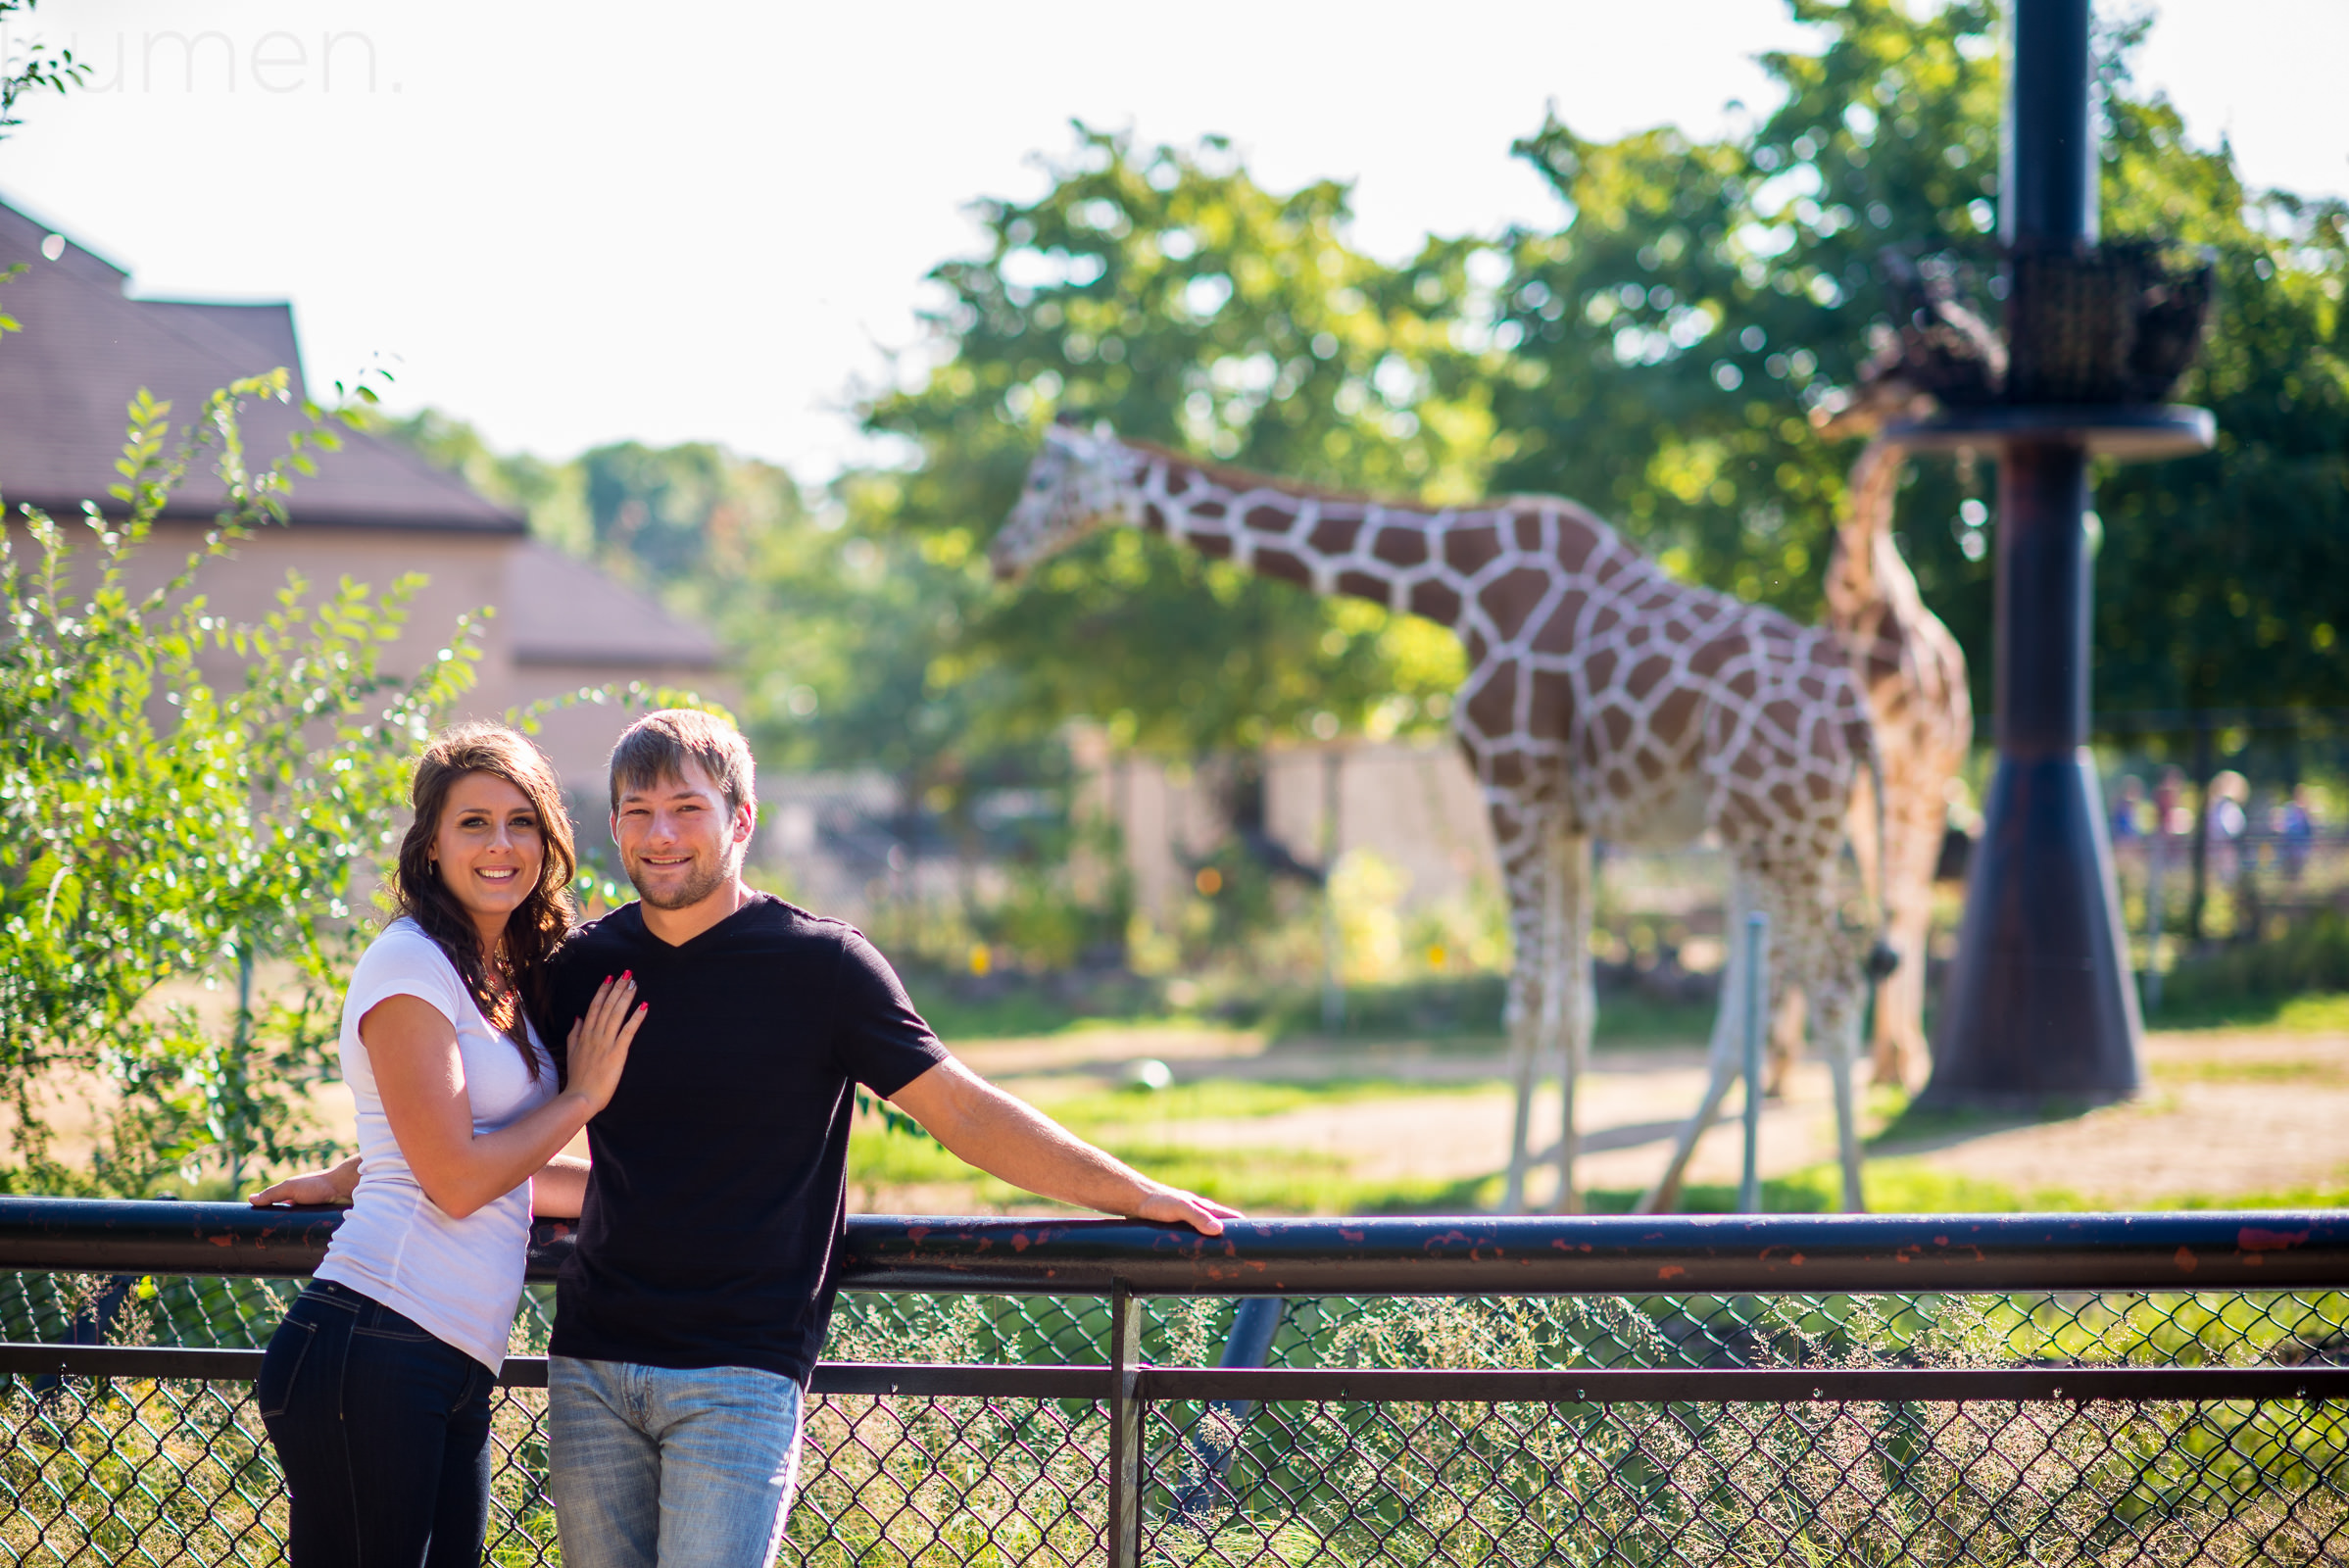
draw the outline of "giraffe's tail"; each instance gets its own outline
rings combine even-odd
[[[1888,898],[1890,847],[1887,836],[1888,814],[1884,762],[1872,714],[1857,726],[1861,742],[1860,748],[1869,772],[1875,835],[1874,893],[1878,934],[1864,964],[1864,972],[1872,991],[1896,970],[1903,956],[1890,940],[1890,912]]]

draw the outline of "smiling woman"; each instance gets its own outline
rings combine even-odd
[[[281,1458],[291,1495],[289,1553],[296,1568],[361,1560],[360,1539],[394,1562],[478,1561],[489,1489],[488,1403],[520,1290],[535,1187],[539,1212],[577,1215],[585,1169],[558,1152],[610,1099],[644,1012],[629,976],[607,982],[570,1032],[562,1074],[530,1023],[531,1004],[544,995],[546,960],[575,922],[567,888],[576,860],[552,767],[525,738],[501,726],[471,723],[438,735],[419,760],[411,793],[415,813],[392,883],[399,914],[361,957],[343,1003],[341,1064],[357,1104],[361,1155],[330,1176],[297,1178],[256,1195],[255,1202],[322,1200],[346,1191],[356,1166],[355,1203],[314,1278],[272,1336],[256,1389],[260,1412]]]

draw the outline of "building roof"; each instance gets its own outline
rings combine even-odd
[[[593,565],[532,540],[514,550],[500,614],[517,666],[558,665],[595,669],[710,670],[721,662],[719,646],[705,630],[672,617],[651,598],[609,577]]]
[[[170,401],[176,438],[214,389],[281,367],[291,374],[294,404],[250,403],[241,425],[249,463],[258,468],[286,452],[288,436],[302,427],[303,379],[291,307],[139,300],[127,297],[128,273],[0,201],[0,272],[21,262],[28,270],[0,287],[0,313],[17,318],[23,329],[0,338],[0,495],[10,510],[26,502],[55,514],[74,513],[86,499],[109,506],[131,397],[142,388]],[[288,514],[300,524],[521,535],[526,527],[521,514],[482,498],[459,479],[393,444],[343,428],[341,451],[318,456],[318,472],[295,480]],[[220,480],[199,462],[167,514],[211,517],[225,495]]]

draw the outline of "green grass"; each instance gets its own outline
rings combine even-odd
[[[1231,1427],[1233,1501],[1185,1528],[1167,1514],[1181,1452],[1153,1451],[1153,1561],[1419,1565],[1559,1560],[1563,1542],[1624,1568],[1921,1563],[2001,1568],[2052,1562],[2331,1563],[2344,1527],[2349,1430],[2324,1407],[2294,1401],[1944,1407],[1870,1403],[1382,1406],[1336,1400],[1268,1406]],[[814,1564],[946,1568],[1099,1560],[1110,1433],[1097,1401],[832,1396],[812,1401],[787,1556]],[[274,1562],[285,1532],[284,1494],[245,1390],[113,1379],[33,1400],[18,1388],[0,1405],[0,1546],[14,1562]],[[2058,1300],[1956,1298],[1926,1313],[1847,1298],[1777,1303],[1745,1316],[1772,1339],[1831,1366],[1915,1348],[1936,1366],[2018,1352],[2195,1365],[2296,1335],[2307,1343],[2340,1323],[2338,1298],[2301,1304],[2288,1325],[2268,1302]],[[1402,1300],[1372,1302],[1334,1350],[1346,1364],[1543,1365],[1586,1342],[1670,1356],[1647,1304]],[[544,1495],[543,1393],[506,1389],[495,1396],[490,1562],[559,1563]],[[1174,1400],[1152,1410],[1161,1435],[1196,1433],[1218,1413]],[[921,1360],[954,1348],[952,1339],[915,1342],[898,1352]]]
[[[2246,1029],[2292,1034],[2349,1034],[2349,993],[2322,993],[2296,996],[2253,998],[2219,998],[2173,1004],[2169,1001],[2147,1020],[2149,1027],[2164,1030],[2235,1030]]]
[[[1489,1211],[1497,1204],[1503,1183],[1500,1171],[1453,1180],[1352,1177],[1342,1155],[1270,1146],[1203,1149],[1173,1142],[1174,1133],[1107,1124],[1083,1129],[1096,1143],[1156,1178],[1254,1213],[1393,1214]],[[1908,1159],[1872,1161],[1864,1175],[1870,1209],[1881,1212],[2004,1212],[2036,1209],[2079,1210],[2088,1206],[2078,1195],[2064,1192],[2022,1192],[2001,1184],[1949,1175]],[[934,1144],[860,1130],[851,1146],[850,1180],[860,1186],[960,1188],[972,1203],[989,1209],[1035,1201],[1018,1190],[973,1170]],[[1839,1173],[1833,1164],[1822,1164],[1763,1183],[1764,1209],[1773,1212],[1830,1212],[1839,1207]],[[1683,1212],[1732,1212],[1737,1208],[1735,1187],[1700,1185],[1686,1190]],[[1596,1189],[1586,1194],[1587,1207],[1594,1213],[1628,1213],[1639,1194],[1632,1189]],[[2274,1195],[2239,1206],[2291,1206],[2311,1200],[2302,1195]]]
[[[1390,1100],[1410,1100],[1491,1093],[1503,1087],[1499,1079],[1463,1082],[1419,1082],[1378,1077],[1314,1081],[1265,1081],[1210,1077],[1153,1092],[1131,1089],[1101,1091],[1079,1085],[1060,1093],[1049,1084],[1021,1085],[1031,1098],[1063,1124],[1090,1137],[1095,1130],[1163,1128],[1172,1122],[1263,1118],[1310,1108]]]
[[[1871,1161],[1863,1167],[1863,1190],[1871,1213],[2015,1212],[2039,1207],[2036,1194],[2027,1196],[2006,1185],[1935,1171],[1909,1160]],[[1841,1177],[1838,1165],[1822,1163],[1761,1183],[1764,1212],[1821,1213],[1837,1211],[1841,1205]],[[1727,1185],[1698,1185],[1685,1190],[1681,1212],[1725,1213],[1737,1211],[1737,1189]],[[1638,1193],[1625,1190],[1590,1194],[1590,1209],[1595,1212],[1628,1212]],[[2082,1205],[2075,1199],[2055,1206],[2077,1209]]]
[[[1394,1214],[1491,1211],[1501,1198],[1501,1170],[1462,1178],[1402,1180],[1352,1175],[1343,1154],[1265,1143],[1204,1148],[1184,1143],[1185,1123],[1265,1119],[1318,1106],[1499,1092],[1498,1080],[1434,1084],[1368,1077],[1320,1082],[1203,1079],[1153,1093],[1045,1081],[1025,1088],[1060,1123],[1156,1178],[1255,1213]],[[1890,1213],[2074,1212],[2108,1206],[2069,1189],[2018,1187],[1938,1169],[1925,1156],[1897,1152],[1908,1140],[2010,1126],[2034,1119],[1981,1111],[1920,1112],[1882,1093],[1876,1102],[1891,1123],[1873,1138],[1863,1183],[1870,1211]],[[932,1142],[895,1134],[866,1121],[851,1140],[849,1180],[875,1198],[881,1189],[920,1187],[930,1201],[989,1209],[1033,1204],[1032,1196],[971,1169]],[[2136,1206],[2153,1209],[2349,1207],[2349,1168],[2343,1182],[2242,1195],[2177,1194]],[[1771,1212],[1831,1212],[1840,1207],[1840,1170],[1827,1161],[1763,1183],[1763,1208]],[[2242,1077],[2332,1082],[2328,1063],[2241,1063]],[[1729,1185],[1697,1185],[1685,1190],[1683,1212],[1734,1212],[1737,1193]],[[1584,1195],[1591,1213],[1628,1213],[1639,1194],[1634,1189],[1595,1189]],[[2194,1077],[2225,1077],[2227,1063],[2187,1065]],[[2077,1111],[2053,1105],[2035,1119],[2057,1119]]]
[[[2349,1082],[2349,1069],[2339,1062],[2317,1059],[2272,1059],[2232,1061],[2222,1058],[2204,1058],[2185,1061],[2156,1061],[2150,1064],[2150,1077],[2163,1082],[2186,1082],[2291,1083],[2331,1086]]]
[[[2109,1207],[2065,1188],[2017,1189],[2007,1184],[1937,1170],[1911,1156],[1870,1160],[1863,1168],[1863,1189],[1871,1213],[2086,1212]],[[2183,1193],[2134,1206],[2141,1211],[2349,1207],[2349,1174],[2342,1185],[2303,1187],[2219,1197]],[[1763,1183],[1765,1212],[1830,1212],[1840,1206],[1840,1169],[1830,1161]],[[1686,1212],[1735,1212],[1736,1189],[1725,1186],[1689,1187],[1681,1208]],[[1590,1206],[1593,1212],[1626,1212],[1637,1194],[1626,1191],[1591,1193]]]
[[[1467,1181],[1367,1181],[1350,1175],[1346,1158],[1322,1152],[1272,1147],[1199,1148],[1159,1141],[1147,1129],[1103,1129],[1088,1134],[1100,1146],[1156,1179],[1251,1212],[1325,1214],[1459,1212],[1488,1206],[1498,1199],[1499,1176]],[[958,1189],[972,1206],[988,1209],[1034,1204],[1032,1196],[970,1168],[933,1143],[861,1130],[851,1142],[849,1182],[865,1190],[910,1187]]]
[[[958,996],[954,983],[915,974],[905,977],[908,990],[922,1015],[942,1039],[954,1042],[988,1039],[1039,1037],[1091,1028],[1122,1028],[1197,1024],[1202,1021],[1167,1008],[1152,988],[1085,995],[1071,1000],[1039,987],[1017,987],[990,995]]]
[[[1319,990],[1293,989],[1266,997],[1251,1014],[1234,1006],[1234,1016],[1246,1016],[1275,1038],[1330,1038],[1366,1041],[1402,1040],[1470,1044],[1481,1048],[1499,1043],[1506,983],[1500,974],[1480,974],[1346,988],[1346,1021],[1334,1034],[1324,1028]],[[1626,991],[1600,996],[1592,1038],[1601,1045],[1701,1042],[1709,1035],[1715,1010],[1710,1003],[1668,1003]]]
[[[1452,1180],[1398,1180],[1352,1177],[1343,1157],[1321,1152],[1265,1147],[1200,1149],[1153,1139],[1147,1130],[1111,1126],[1088,1134],[1108,1151],[1159,1179],[1255,1213],[1333,1214],[1483,1213],[1497,1205],[1503,1181],[1500,1171]],[[2027,1189],[1937,1169],[1914,1156],[1870,1159],[1862,1174],[1868,1208],[1880,1213],[2080,1212],[2108,1207],[2067,1188]],[[1035,1201],[1022,1192],[973,1171],[935,1145],[860,1131],[851,1148],[851,1181],[875,1187],[959,1187],[973,1204],[992,1209]],[[2349,1179],[2338,1185],[2314,1185],[2259,1193],[2217,1196],[2187,1193],[2133,1206],[2151,1210],[2349,1207]],[[1826,1162],[1763,1182],[1764,1212],[1826,1213],[1840,1208],[1840,1173],[1833,1162]],[[1737,1197],[1734,1186],[1698,1184],[1685,1190],[1679,1212],[1734,1213]],[[1636,1189],[1600,1188],[1585,1193],[1586,1208],[1592,1213],[1629,1213],[1639,1195]]]
[[[1054,1120],[1158,1179],[1245,1208],[1307,1213],[1424,1212],[1474,1205],[1497,1195],[1497,1177],[1490,1183],[1363,1181],[1349,1176],[1343,1155],[1275,1146],[1196,1148],[1182,1142],[1182,1123],[1262,1119],[1316,1106],[1493,1092],[1496,1082],[1425,1084],[1377,1077],[1306,1083],[1215,1078],[1150,1092],[1046,1083],[1021,1086]],[[967,1167],[933,1142],[886,1132],[870,1119],[859,1125],[850,1144],[849,1181],[868,1189],[906,1186],[961,1188],[973,1202],[990,1208],[1034,1201],[1027,1194]]]
[[[2206,1016],[2238,1016],[2261,1021],[2299,999],[2349,997],[2349,911],[2326,910],[2295,923],[2280,935],[2261,941],[2221,945],[2183,957],[2163,977],[2163,1003],[2158,1021],[2196,1020]]]
[[[910,970],[905,978],[917,1006],[942,1038],[959,1043],[1002,1038],[1030,1038],[1102,1029],[1229,1027],[1260,1030],[1275,1039],[1323,1038],[1368,1041],[1416,1041],[1486,1049],[1499,1043],[1506,982],[1499,974],[1453,975],[1387,984],[1352,985],[1346,989],[1346,1022],[1333,1034],[1322,1027],[1322,992],[1312,985],[1215,991],[1194,1007],[1173,1006],[1159,982],[1127,975],[1106,976],[1071,990],[1032,976],[982,983],[960,975]],[[1714,1011],[1710,1003],[1670,1003],[1630,992],[1601,996],[1593,1038],[1602,1046],[1701,1041],[1709,1035]]]

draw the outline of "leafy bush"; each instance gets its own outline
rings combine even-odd
[[[2164,978],[2161,1012],[2164,1018],[2176,1016],[2238,1015],[2267,1010],[2297,995],[2349,992],[2349,913],[2329,909],[2295,925],[2280,938],[2227,948],[2180,961]]]
[[[262,525],[282,522],[292,476],[340,444],[333,428],[372,396],[363,388],[332,410],[306,404],[310,421],[272,466],[249,468],[236,418],[245,399],[289,397],[283,369],[215,392],[175,445],[167,402],[135,397],[111,507],[90,501],[71,525],[24,506],[23,527],[0,544],[0,1044],[21,1169],[0,1173],[6,1185],[139,1193],[168,1175],[310,1157],[294,1097],[323,1069],[355,930],[351,879],[393,844],[413,752],[471,682],[472,624],[405,682],[378,670],[420,577],[407,576],[380,595],[349,580],[315,598],[291,576],[270,615],[250,625],[214,613],[200,590],[199,571]],[[151,591],[133,588],[133,562],[197,460],[219,472],[227,499],[174,574]],[[97,1082],[110,1090],[93,1169],[71,1171],[55,1157],[40,1097],[65,1081]],[[253,1002],[254,964],[264,957],[292,966],[296,983],[275,1002]],[[174,982],[236,987],[231,1017],[207,1016]],[[215,680],[223,663],[242,672],[235,686]]]

